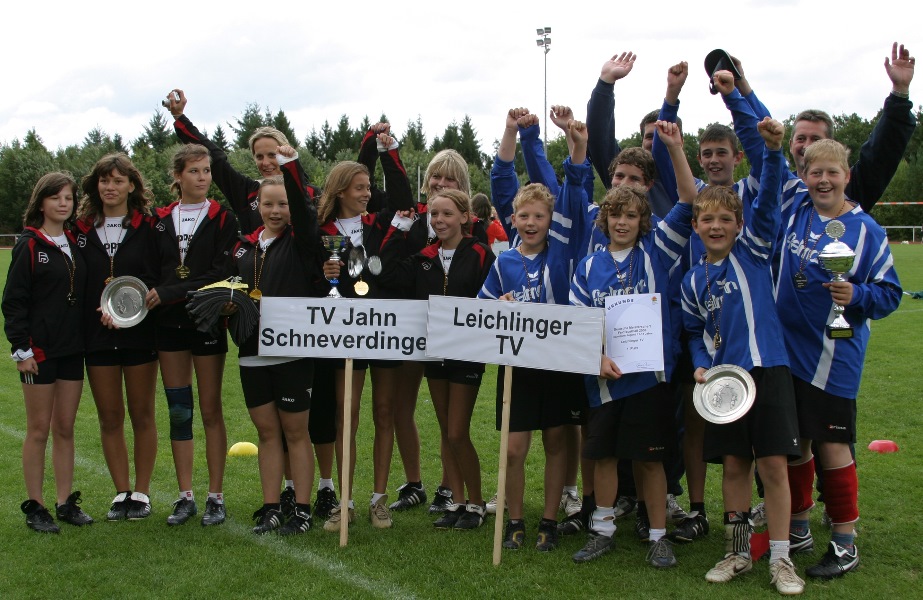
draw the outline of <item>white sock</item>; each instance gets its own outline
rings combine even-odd
[[[293,480],[289,479],[286,479],[284,482],[284,487],[287,488],[294,488],[294,485]]]
[[[348,508],[354,510],[355,508],[354,502],[351,498],[348,502]]]
[[[328,479],[320,478],[318,485],[318,491],[323,489],[327,489],[334,490],[334,485],[332,479]]]
[[[600,507],[598,506],[592,515],[592,519],[591,528],[593,532],[610,537],[614,536],[616,529],[614,513],[614,507]]]
[[[180,491],[179,496],[180,499],[185,499],[189,501],[194,501],[194,495],[192,490],[188,490],[186,491]]]
[[[666,535],[666,529],[659,529],[651,528],[649,531],[649,541],[653,543],[658,541]]]
[[[778,541],[770,540],[769,544],[770,546],[770,565],[784,558],[789,558],[790,550],[790,541],[788,540]]]
[[[379,499],[383,497],[385,494],[378,493],[374,493],[371,497],[371,505],[373,506],[377,503]]]
[[[573,495],[577,495],[577,486],[575,485],[571,485],[569,486],[564,486],[563,491],[565,493],[572,493]]]
[[[224,504],[223,497],[223,492],[208,492],[208,499],[212,500],[218,504]]]

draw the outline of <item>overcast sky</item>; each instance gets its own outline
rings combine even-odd
[[[501,134],[506,109],[523,105],[542,114],[545,57],[536,44],[536,27],[550,26],[552,43],[547,57],[548,104],[570,104],[580,120],[603,62],[616,52],[631,50],[639,56],[631,76],[616,83],[616,134],[621,138],[632,135],[644,113],[661,106],[667,68],[682,59],[690,62],[690,76],[682,95],[681,116],[689,132],[715,121],[730,121],[721,101],[709,94],[702,60],[710,50],[721,47],[741,58],[752,85],[773,114],[782,118],[809,107],[873,118],[891,88],[882,64],[894,40],[905,43],[916,57],[923,57],[920,7],[914,2],[818,2],[795,0],[717,2],[663,1],[577,2],[455,0],[448,2],[291,1],[250,3],[204,0],[181,2],[19,1],[4,6],[2,48],[4,90],[0,96],[0,143],[9,143],[34,127],[50,149],[80,142],[93,127],[135,139],[171,88],[184,89],[190,101],[185,114],[208,132],[240,115],[248,102],[286,112],[300,140],[328,119],[333,127],[343,113],[355,128],[365,114],[373,121],[384,111],[399,135],[419,114],[429,142],[451,122],[470,114],[486,153]],[[917,106],[923,101],[922,75],[917,76],[910,93]]]

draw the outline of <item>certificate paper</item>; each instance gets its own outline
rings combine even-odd
[[[652,372],[664,370],[662,311],[663,295],[656,294],[645,294],[607,296],[605,309],[606,317],[606,355],[612,359],[623,373]]]

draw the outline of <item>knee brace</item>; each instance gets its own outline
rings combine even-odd
[[[193,436],[192,428],[193,410],[193,396],[191,386],[186,386],[179,388],[165,388],[165,392],[169,409],[170,423],[170,440],[183,441],[192,440]]]
[[[827,512],[833,524],[845,524],[857,521],[859,517],[857,500],[858,492],[858,482],[855,462],[839,468],[824,470],[825,503]]]
[[[808,510],[814,506],[812,495],[812,489],[814,477],[814,457],[801,464],[788,466],[788,473],[791,501],[791,514],[796,515]]]

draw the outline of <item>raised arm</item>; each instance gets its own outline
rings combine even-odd
[[[306,176],[296,153],[290,155],[282,155],[279,160],[280,169],[283,174],[286,193],[288,200],[292,226],[296,243],[301,251],[309,256],[314,254],[319,248],[317,214],[316,208],[307,196],[304,184]],[[315,259],[309,258],[306,263]]]
[[[620,150],[615,134],[614,115],[614,82],[630,74],[637,57],[630,51],[614,55],[603,64],[598,81],[587,104],[588,152],[593,166],[607,190],[612,182],[608,172],[609,165],[618,154]]]
[[[397,141],[387,133],[382,132],[377,135],[377,150],[379,159],[382,165],[386,188],[384,198],[384,207],[394,211],[411,210],[414,205],[413,194],[406,171],[399,154]]]
[[[845,190],[848,197],[857,202],[867,212],[871,211],[890,182],[899,165],[916,126],[916,120],[913,114],[913,104],[909,99],[909,86],[914,75],[915,59],[904,45],[894,42],[890,60],[885,58],[885,69],[892,84],[891,92],[885,101],[883,111],[870,136],[860,149],[858,160],[850,169],[851,178]]]
[[[551,190],[553,194],[557,194],[558,184],[556,174],[545,153],[545,149],[540,136],[539,120],[537,116],[527,112],[517,120],[521,150],[526,168],[527,175],[530,181],[543,184]],[[516,110],[528,111],[524,108]]]
[[[529,114],[527,108],[511,108],[506,115],[504,131],[498,147],[497,155],[491,171],[491,200],[497,211],[498,218],[512,243],[514,231],[511,222],[511,217],[513,213],[512,202],[519,188],[519,182],[513,164],[515,158],[516,136],[519,127],[518,122],[521,117]]]
[[[695,181],[684,152],[682,135],[677,124],[665,121],[657,121],[656,125],[657,131],[657,138],[665,146],[671,162],[673,172],[676,182],[676,188],[679,202],[692,204],[697,194],[697,189]]]
[[[713,79],[715,88],[719,91],[726,107],[731,111],[734,130],[751,165],[750,175],[758,181],[762,168],[762,158],[765,145],[757,129],[758,118],[754,113],[751,106],[744,98],[735,85],[734,76],[730,71],[723,70],[715,73]]]
[[[777,242],[782,219],[780,210],[782,190],[783,174],[785,163],[781,148],[785,130],[783,124],[766,116],[758,125],[758,132],[764,142],[763,155],[764,166],[760,180],[759,192],[752,204],[751,222],[745,225],[747,232],[745,241],[753,253],[768,261],[773,253],[773,245]]]
[[[663,103],[657,120],[676,123],[678,118],[679,96],[688,75],[688,65],[687,61],[682,61],[668,68],[667,79],[667,86]],[[654,158],[658,178],[671,201],[675,203],[678,199],[677,183],[670,153],[661,140],[659,135],[654,136],[651,152]]]

